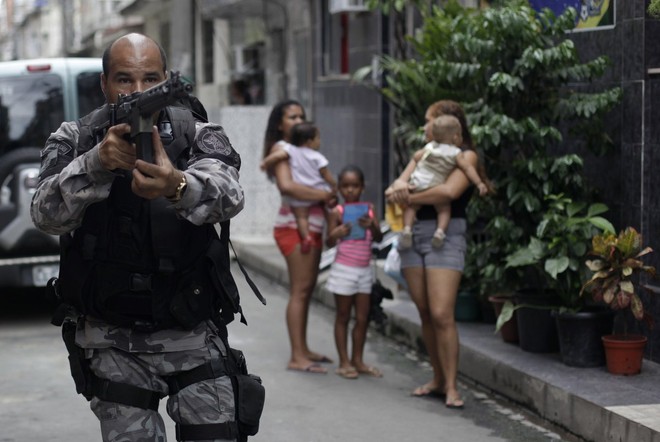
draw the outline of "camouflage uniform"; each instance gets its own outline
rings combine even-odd
[[[191,330],[169,329],[148,333],[113,325],[88,316],[77,323],[76,344],[84,349],[92,370],[97,377],[157,391],[167,395],[168,387],[162,376],[192,369],[227,352],[212,321],[204,321]],[[77,157],[79,130],[75,122],[66,122],[50,136],[42,153],[41,181],[33,198],[31,213],[35,226],[48,233],[58,235],[72,231],[81,225],[87,207],[108,197],[116,174],[102,167],[97,146]],[[172,210],[195,225],[220,222],[236,215],[244,207],[243,191],[238,182],[239,158],[221,127],[214,123],[198,123],[186,174],[188,186],[181,200],[172,205]],[[175,422],[189,424],[221,423],[235,420],[235,412],[231,383],[226,376],[190,385],[168,399],[167,412]],[[155,411],[102,401],[94,397],[90,406],[100,421],[104,441],[165,441],[165,429],[161,416]]]

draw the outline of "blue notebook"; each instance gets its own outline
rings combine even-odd
[[[369,203],[348,203],[344,205],[343,223],[351,223],[351,228],[350,233],[342,239],[347,240],[366,239],[366,229],[360,226],[358,220],[365,215],[368,214],[369,208]]]

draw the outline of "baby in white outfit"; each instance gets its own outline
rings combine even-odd
[[[456,117],[449,115],[443,115],[436,118],[432,124],[432,132],[433,140],[416,152],[407,167],[401,175],[404,180],[408,174],[409,183],[415,186],[413,192],[421,191],[445,182],[450,173],[457,167],[463,171],[474,185],[478,188],[480,195],[484,195],[488,192],[488,188],[476,169],[466,160],[463,151],[458,146],[462,145],[462,126]],[[446,236],[445,232],[449,224],[451,216],[451,209],[450,204],[438,204],[433,206],[437,212],[437,229],[432,239],[432,246],[437,248],[441,247]],[[403,218],[404,227],[400,237],[398,247],[402,250],[412,247],[412,227],[419,205],[409,205],[404,209]]]

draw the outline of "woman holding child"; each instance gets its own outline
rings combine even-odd
[[[267,170],[269,176],[273,177],[282,196],[282,202],[275,221],[274,232],[275,240],[286,262],[290,284],[290,296],[286,311],[286,319],[291,348],[291,354],[287,369],[315,373],[328,373],[320,363],[331,363],[330,358],[309,349],[306,334],[308,314],[311,297],[316,285],[323,242],[322,237],[325,221],[323,202],[328,203],[337,202],[334,191],[320,190],[297,183],[293,180],[289,161],[280,161]],[[287,143],[291,143],[291,130],[295,125],[305,121],[305,113],[301,103],[288,99],[273,106],[267,125],[264,144],[264,158],[274,152],[284,149]],[[294,214],[288,201],[292,198],[298,200],[316,201],[318,203],[310,207],[308,213],[308,253],[302,253],[301,246],[303,238],[299,234]]]
[[[397,178],[385,193],[389,202],[420,206],[412,230],[412,246],[400,251],[402,273],[407,283],[410,296],[419,311],[424,341],[433,370],[433,379],[411,392],[415,396],[432,396],[443,397],[448,408],[463,408],[464,403],[457,389],[457,381],[459,342],[457,328],[454,317],[455,303],[463,270],[466,247],[466,207],[472,193],[471,183],[466,174],[459,168],[455,168],[443,183],[418,192],[412,192],[405,176]],[[458,103],[448,100],[441,100],[430,105],[426,112],[425,136],[428,143],[432,138],[431,128],[434,120],[441,115],[451,115],[458,119],[462,128],[461,154],[466,163],[474,168],[478,168],[478,156],[474,150],[464,111]],[[451,203],[451,215],[442,247],[432,247],[432,241],[437,229],[437,214],[434,206]]]

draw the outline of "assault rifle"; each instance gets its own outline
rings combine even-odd
[[[183,81],[179,72],[172,71],[168,79],[142,92],[135,92],[129,95],[120,95],[116,104],[110,104],[110,115],[109,120],[110,126],[122,123],[127,123],[131,126],[130,141],[136,144],[138,158],[153,164],[152,128],[154,124],[154,115],[167,106],[178,104],[180,99],[188,97],[192,90],[192,85]]]

